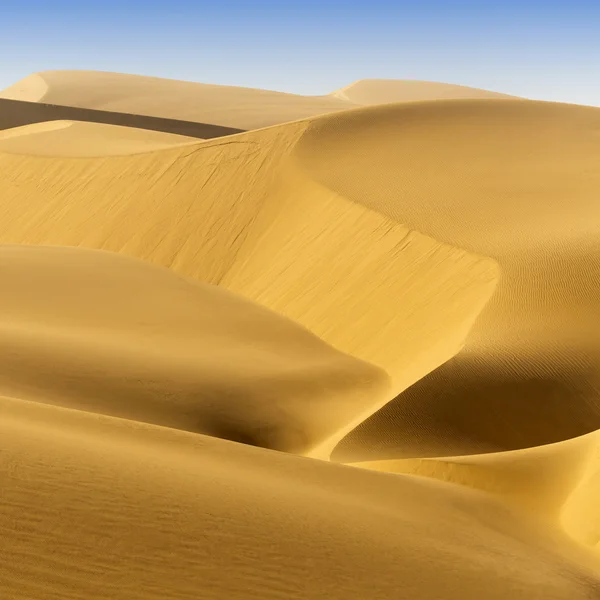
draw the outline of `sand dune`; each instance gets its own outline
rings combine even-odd
[[[403,102],[435,100],[458,99],[494,98],[512,98],[509,95],[465,86],[435,82],[415,80],[403,80],[367,79],[355,82],[330,94],[333,96],[355,104],[364,106]]]
[[[46,117],[0,131],[0,530],[0,592],[11,600],[171,598],[243,599],[336,598],[592,600],[600,596],[600,362],[599,357],[600,247],[597,194],[600,177],[600,109],[521,100],[481,90],[437,83],[366,80],[320,98],[106,73],[56,71],[30,76],[1,94],[17,116],[56,103],[58,111],[130,111],[126,126]],[[204,141],[131,127],[140,114],[253,130]]]
[[[337,432],[367,407],[389,399],[389,380],[383,371],[333,350],[315,336],[275,314],[211,286],[185,281],[167,270],[111,253],[70,248],[21,246],[0,246],[0,271],[4,290],[0,299],[0,360],[4,368],[0,376],[0,394],[169,426],[290,452],[307,453]]]

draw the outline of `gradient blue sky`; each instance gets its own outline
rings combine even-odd
[[[54,69],[82,69],[114,71],[196,81],[263,88],[306,94],[324,94],[363,78],[421,79],[464,84],[533,98],[600,105],[600,0],[545,1],[531,0],[515,1],[393,0],[245,0],[182,1],[50,0],[0,0],[0,90],[33,72]]]

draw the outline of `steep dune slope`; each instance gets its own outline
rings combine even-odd
[[[208,283],[218,284],[295,320],[336,348],[389,371],[395,392],[401,391],[458,352],[474,320],[494,290],[497,273],[495,262],[424,236],[316,184],[295,166],[294,147],[310,122],[301,122],[184,147],[139,155],[90,159],[0,155],[0,242],[81,246],[115,251],[147,260]],[[347,426],[349,430],[383,404],[384,400],[365,406],[365,412]]]
[[[600,588],[597,564],[559,532],[502,505],[485,494],[419,478],[384,474],[291,456],[188,433],[2,397],[0,429],[3,451],[0,455],[0,585],[5,596],[15,600],[140,599],[274,600],[396,598],[403,600],[482,598],[493,600],[595,600]]]
[[[552,443],[600,428],[599,324],[596,317],[600,308],[600,222],[598,218],[598,186],[600,182],[600,109],[516,100],[460,101],[382,107],[345,113],[314,121],[293,154],[309,177],[332,191],[441,241],[497,260],[501,274],[498,289],[471,332],[464,352],[421,381],[358,430],[341,447],[336,457],[354,460],[466,454],[506,450]]]

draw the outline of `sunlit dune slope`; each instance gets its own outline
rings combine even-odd
[[[298,322],[336,348],[386,369],[392,378],[393,391],[399,392],[458,352],[476,316],[493,292],[498,272],[494,261],[427,237],[315,183],[294,157],[296,145],[311,124],[309,120],[189,146],[138,155],[97,158],[30,157],[0,154],[0,242],[80,246],[119,252],[171,268],[181,274],[232,290]],[[373,401],[348,427],[348,431],[386,402]]]
[[[600,226],[598,202],[600,175],[600,109],[577,106],[514,100],[446,101],[355,110],[314,121],[293,154],[308,176],[333,192],[441,241],[497,261],[501,273],[497,290],[470,332],[464,352],[415,385],[351,435],[333,456],[339,459],[358,460],[467,454],[515,449],[560,441],[600,429],[600,324]]]
[[[149,422],[291,452],[306,453],[338,431],[371,404],[389,399],[389,381],[386,372],[338,352],[290,321],[213,286],[184,280],[170,271],[112,253],[72,248],[24,246],[0,246],[0,271],[3,289],[0,298],[0,394]]]
[[[86,71],[49,71],[28,76],[0,93],[0,97],[37,102],[132,113],[151,116],[205,122],[247,130],[281,123],[348,108],[354,104],[331,96],[311,97],[250,88],[207,84],[117,73]]]
[[[420,478],[393,476],[302,458],[184,432],[4,397],[0,399],[2,452],[0,456],[0,579],[4,595],[12,600],[137,599],[277,600],[394,598],[415,600],[481,598],[488,600],[595,600],[600,587],[596,562],[557,531],[499,503],[483,493]]]
[[[46,156],[96,156],[132,154],[193,143],[197,143],[198,139],[160,132],[119,126],[94,123],[70,121],[50,121],[0,131],[0,152],[29,155]]]
[[[353,83],[332,93],[333,96],[362,106],[403,102],[450,99],[505,98],[512,98],[509,95],[460,85],[414,80],[365,79]]]

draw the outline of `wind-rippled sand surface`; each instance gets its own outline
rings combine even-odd
[[[105,73],[58,71],[32,75],[0,94],[4,98],[191,121],[247,129],[244,133],[203,141],[161,132],[77,121],[55,121],[5,129],[0,139],[0,594],[12,600],[81,599],[357,599],[600,599],[600,303],[600,109],[523,100],[459,86],[424,82],[362,81],[322,98]]]

